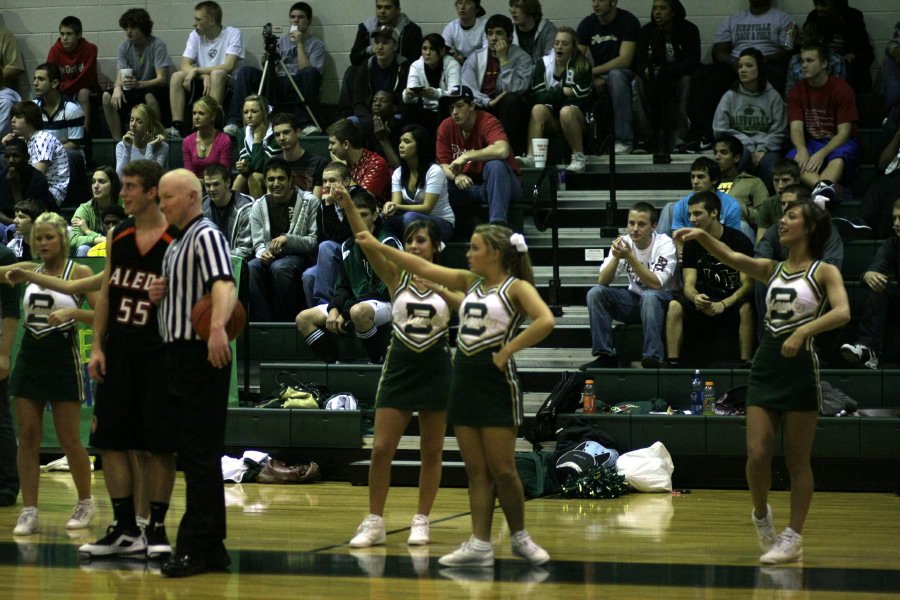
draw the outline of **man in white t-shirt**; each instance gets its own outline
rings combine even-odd
[[[664,362],[664,348],[662,339],[668,306],[679,286],[675,245],[670,236],[656,232],[657,212],[649,203],[638,202],[629,211],[627,227],[628,235],[617,238],[613,243],[609,254],[600,267],[598,284],[589,290],[587,296],[594,360],[581,366],[581,370],[617,367],[617,362],[612,331],[612,319],[627,323],[642,323],[643,329],[642,367],[658,369]],[[609,286],[621,274],[627,274],[629,284],[627,289]]]
[[[198,96],[210,95],[221,105],[223,105],[226,86],[240,66],[245,54],[241,31],[235,27],[222,27],[222,10],[218,3],[209,0],[197,3],[194,10],[194,31],[190,33],[182,58],[180,70],[172,75],[169,89],[174,131],[169,131],[170,135],[183,133],[182,129],[185,112],[186,93],[194,91]]]

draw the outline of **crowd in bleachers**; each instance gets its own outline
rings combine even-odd
[[[309,29],[314,9],[304,1],[289,9],[290,30],[280,36],[266,31],[263,71],[247,65],[242,31],[228,24],[217,2],[199,2],[179,66],[172,64],[165,43],[153,34],[152,16],[143,8],[128,8],[118,21],[126,37],[118,47],[115,80],[107,92],[98,88],[97,47],[82,37],[82,22],[73,15],[60,20],[59,39],[33,74],[33,100],[23,100],[13,88],[24,71],[13,36],[1,30],[0,129],[5,157],[0,176],[0,220],[3,236],[19,258],[28,259],[28,226],[42,211],[76,210],[71,218],[73,256],[102,255],[108,229],[122,217],[117,195],[122,169],[132,160],[151,159],[168,168],[183,166],[205,182],[205,213],[230,239],[233,254],[247,261],[251,321],[292,321],[305,309],[332,302],[353,244],[342,212],[328,199],[331,185],[345,182],[370,199],[378,237],[400,243],[409,225],[423,220],[436,225],[444,242],[466,239],[484,205],[491,223],[509,224],[509,205],[522,200],[521,169],[535,166],[533,139],[565,140],[571,155],[565,169],[577,173],[587,170],[590,154],[605,151],[602,136],[610,135],[609,150],[618,154],[711,153],[691,166],[691,193],[658,214],[650,208],[628,223],[645,223],[659,239],[684,226],[743,231],[750,253],[778,256],[777,230],[785,188],[798,197],[828,198],[832,206],[848,199],[862,162],[857,97],[872,93],[876,55],[862,13],[841,0],[816,0],[803,25],[767,0],[749,0],[748,7],[726,18],[714,35],[711,64],[701,62],[700,32],[680,0],[652,0],[646,26],[614,0],[592,0],[593,11],[575,28],[555,25],[536,0],[454,0],[458,18],[427,36],[396,0],[375,0],[375,14],[359,24],[335,112],[320,103],[326,46]],[[863,191],[858,219],[842,221],[840,232],[896,241],[900,151],[900,21],[881,61],[884,133],[877,164],[880,176]],[[752,286],[722,274],[709,298],[713,309],[683,302],[701,293],[709,268],[682,278],[675,270],[656,327],[659,339],[646,341],[644,360],[649,367],[677,361],[679,316],[736,311],[740,331],[752,330]],[[91,143],[102,127],[91,121],[93,101],[115,143],[115,165],[93,167]],[[601,331],[594,334],[595,365],[606,364],[615,353]],[[330,157],[317,156],[303,148],[303,137],[326,135]],[[677,250],[668,259],[690,273],[704,258]],[[631,268],[631,294],[638,296],[653,287]],[[863,282],[876,294],[892,288],[868,273]],[[896,247],[892,258],[878,265],[883,275],[896,274]],[[169,144],[181,143],[181,165],[170,164]],[[365,295],[350,282],[350,299]],[[349,322],[352,299],[340,307]],[[741,359],[751,357],[743,335]],[[672,327],[666,350],[659,340]],[[875,355],[872,341],[860,344]],[[599,306],[599,292],[587,304]]]

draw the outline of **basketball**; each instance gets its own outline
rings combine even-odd
[[[210,294],[204,294],[193,307],[191,315],[191,320],[193,328],[202,339],[208,340],[210,331],[210,325],[212,313],[212,302]],[[234,340],[241,332],[244,328],[246,323],[246,312],[240,300],[237,300],[232,313],[225,326],[225,330],[229,340]]]

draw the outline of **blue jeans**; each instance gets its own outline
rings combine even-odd
[[[258,322],[292,322],[303,307],[303,292],[301,286],[302,273],[310,261],[305,257],[297,255],[287,255],[276,259],[267,264],[257,257],[248,262],[250,289],[250,320]]]
[[[384,219],[385,226],[402,241],[406,228],[415,221],[419,220],[432,221],[438,228],[441,240],[445,243],[449,243],[453,237],[454,225],[446,220],[426,213],[406,211]]]
[[[17,470],[17,448],[16,435],[13,425],[10,408],[10,400],[7,391],[7,379],[3,379],[0,383],[0,492],[5,492],[15,495],[19,492],[19,480]]]
[[[889,110],[900,103],[900,65],[891,58],[885,58],[882,65],[882,74],[883,96],[886,109]]]
[[[234,79],[233,92],[226,120],[228,124],[243,126],[243,105],[245,97],[257,93],[262,76],[262,71],[254,67],[244,66],[239,70]],[[319,103],[322,76],[314,67],[307,67],[302,69],[293,77],[309,108],[315,111]],[[271,95],[266,98],[271,104],[285,104],[299,101],[296,94],[286,76],[274,76],[271,80]],[[294,111],[302,127],[313,124],[306,110]],[[264,96],[267,90],[263,90]]]
[[[629,69],[614,69],[601,76],[606,82],[606,89],[612,103],[615,121],[615,140],[623,143],[632,143],[634,138],[632,122],[633,105],[632,100],[632,82],[635,73]]]
[[[333,288],[341,269],[341,244],[330,240],[325,240],[319,244],[317,262],[302,273],[302,284],[307,308],[329,303],[333,292]]]
[[[665,358],[662,336],[664,329],[668,304],[674,297],[673,292],[658,290],[646,290],[639,295],[622,288],[614,288],[602,285],[596,285],[587,293],[587,306],[589,314],[592,342],[592,354],[614,356],[615,352],[612,330],[613,319],[629,324],[641,323],[643,327],[643,343],[642,356],[655,358],[661,361]]]
[[[889,283],[887,288],[883,292],[868,291],[866,299],[865,309],[858,328],[858,339],[859,343],[869,346],[877,356],[881,357],[883,346],[883,336],[889,307],[892,300],[896,301],[900,295],[896,284]]]
[[[772,180],[773,176],[772,170],[774,165],[781,157],[780,151],[768,152],[764,155],[757,167],[752,167],[751,151],[745,147],[742,158],[738,166],[738,172],[748,172],[760,178],[766,186],[771,196],[775,193]]]
[[[454,210],[475,204],[487,204],[489,208],[489,219],[490,223],[499,222],[508,223],[508,214],[510,202],[521,202],[522,196],[521,183],[513,170],[505,161],[497,160],[490,160],[485,163],[482,174],[483,183],[476,183],[465,190],[459,190],[453,181],[448,181],[448,189],[451,206]]]

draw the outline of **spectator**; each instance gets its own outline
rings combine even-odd
[[[345,163],[334,161],[326,165],[324,169],[320,204],[317,219],[317,234],[318,250],[316,264],[306,269],[302,277],[306,306],[311,307],[330,303],[334,286],[341,269],[341,246],[352,234],[350,225],[342,210],[335,204],[331,197],[331,192],[336,184],[348,189],[351,185],[349,168]]]
[[[313,194],[299,190],[291,185],[291,168],[282,158],[272,158],[265,168],[265,180],[268,193],[255,201],[250,209],[250,226],[254,257],[248,261],[250,288],[250,321],[273,322],[290,322],[300,311],[303,303],[301,280],[303,271],[314,263],[317,244],[317,214],[320,201]]]
[[[687,131],[687,98],[690,76],[700,64],[700,35],[697,26],[686,19],[686,11],[680,0],[653,0],[650,21],[641,28],[635,59],[635,123],[637,130],[633,151],[634,155],[658,152],[668,153],[670,146],[670,132],[676,131],[678,140],[683,140]],[[676,106],[674,124],[668,117],[673,100]]]
[[[613,243],[610,252],[601,265],[597,285],[588,291],[587,300],[594,360],[581,366],[581,370],[617,367],[617,361],[612,332],[612,319],[626,323],[642,323],[643,329],[642,367],[657,368],[664,364],[664,349],[662,339],[666,317],[666,309],[674,298],[674,292],[678,287],[676,246],[668,235],[658,233],[656,209],[644,202],[638,202],[629,210],[627,225],[628,235],[618,237]],[[629,282],[627,290],[610,286],[613,279],[626,274]]]
[[[771,181],[773,164],[780,158],[782,146],[786,138],[787,120],[784,100],[766,79],[762,67],[765,58],[757,48],[750,47],[742,51],[738,60],[738,83],[723,95],[716,110],[713,123],[713,130],[717,140],[722,135],[729,135],[739,139],[744,149],[737,169],[742,172],[755,173],[765,182]]]
[[[393,171],[391,201],[385,204],[382,210],[386,219],[385,226],[400,238],[412,222],[418,220],[426,220],[436,222],[442,241],[449,242],[453,236],[455,217],[450,205],[447,187],[448,183],[441,166],[436,163],[435,146],[432,136],[425,128],[415,125],[404,127],[399,144],[400,166]]]
[[[6,82],[3,79],[2,72],[0,72],[0,139],[11,131],[11,110],[13,105],[21,100],[21,97],[17,91],[11,88],[6,86]]]
[[[24,62],[21,53],[19,53],[17,43],[15,37],[4,27],[0,26],[0,66],[2,66],[2,72],[4,81],[12,88],[16,88],[18,83],[18,78],[24,71]]]
[[[896,113],[900,108],[900,72],[900,20],[895,24],[892,37],[887,43],[885,47],[885,59],[882,64],[882,81],[884,101],[887,111]]]
[[[371,109],[374,129],[367,143],[368,148],[380,154],[393,169],[400,165],[400,159],[397,153],[403,122],[397,116],[400,109],[396,94],[386,90],[382,90],[375,93],[372,100]]]
[[[59,89],[62,94],[76,100],[82,109],[85,129],[90,132],[90,93],[98,89],[97,70],[97,46],[82,38],[82,21],[74,16],[66,16],[59,24],[59,38],[48,53],[47,62],[58,66],[61,72],[61,77]]]
[[[878,239],[888,238],[893,234],[892,219],[892,208],[895,200],[900,197],[900,148],[900,129],[898,129],[881,152],[876,167],[885,174],[873,182],[866,191],[861,201],[859,212],[859,217],[872,228],[874,237]]]
[[[893,229],[894,235],[881,244],[872,263],[862,277],[862,281],[868,288],[865,307],[857,334],[856,343],[842,345],[841,352],[844,359],[851,363],[877,370],[883,347],[882,341],[890,303],[897,300],[897,279],[900,274],[900,198],[893,203],[892,213]]]
[[[199,179],[207,166],[216,163],[220,164],[230,169],[232,165],[232,138],[222,131],[224,120],[223,113],[217,101],[210,96],[205,96],[194,102],[192,113],[195,132],[185,137],[182,143],[182,149],[184,168],[194,173]]]
[[[528,125],[528,137],[526,145],[526,156],[516,159],[525,166],[534,167],[532,139],[549,137],[545,134],[562,132],[572,152],[571,162],[565,169],[574,172],[583,172],[586,165],[583,138],[586,127],[585,115],[593,88],[590,62],[577,48],[576,31],[564,25],[557,31],[553,49],[539,60],[535,66],[532,87],[535,102]]]
[[[326,51],[322,40],[308,32],[313,16],[312,7],[306,2],[296,2],[290,8],[289,15],[291,30],[278,39],[276,47],[287,73],[278,65],[271,65],[269,69],[274,71],[274,76],[267,80],[268,86],[263,91],[276,106],[293,106],[300,101],[289,79],[293,80],[305,101],[305,107],[315,114],[319,106]],[[243,66],[236,75],[230,109],[226,121],[225,132],[235,136],[240,131],[244,98],[258,90],[263,72],[255,67]],[[305,135],[322,134],[306,110],[297,110],[297,117]],[[263,55],[262,59],[265,63],[269,56]]]
[[[28,199],[17,202],[14,208],[15,218],[14,222],[15,228],[15,236],[8,242],[7,247],[11,249],[15,255],[18,261],[28,261],[33,259],[30,247],[30,240],[32,227],[35,220],[38,216],[44,212],[43,208],[34,199]]]
[[[867,31],[863,13],[848,6],[848,0],[813,0],[815,8],[807,17],[806,23],[815,25],[825,45],[842,57],[847,69],[846,81],[857,94],[870,92],[872,84],[870,69],[875,57],[873,48]]]
[[[45,131],[40,108],[33,102],[24,101],[16,104],[12,110],[12,131],[1,140],[5,144],[17,137],[25,140],[31,164],[46,176],[49,187],[56,209],[65,203],[70,181],[69,158],[63,145],[52,133]]]
[[[773,223],[761,233],[755,248],[755,257],[768,259],[779,262],[787,259],[787,250],[781,244],[780,237],[781,219],[784,211],[789,204],[810,200],[810,190],[799,182],[799,168],[796,168],[796,181],[784,186],[778,194],[777,199],[777,214]],[[841,236],[832,228],[832,233],[825,242],[823,260],[841,269],[844,253],[844,246]],[[755,281],[755,301],[758,315],[763,316],[766,312],[766,283],[759,281]],[[757,323],[757,338],[761,341],[764,329],[764,321],[761,317]],[[783,182],[787,182],[787,177],[782,177]],[[780,186],[776,180],[776,189]],[[791,170],[792,178],[795,171]]]
[[[358,127],[348,119],[342,119],[332,124],[326,132],[329,137],[329,151],[335,159],[346,162],[350,168],[351,179],[358,185],[370,192],[381,205],[388,199],[390,186],[391,172],[389,165],[381,156],[367,149],[362,147],[362,138]]]
[[[740,204],[735,198],[717,189],[722,178],[720,166],[713,160],[705,156],[701,156],[692,163],[690,170],[691,187],[692,191],[675,203],[671,203],[663,209],[657,229],[661,233],[669,234],[683,227],[690,227],[690,223],[688,203],[691,196],[697,193],[705,191],[713,191],[718,195],[721,204],[720,217],[720,223],[730,228],[740,228],[747,233],[741,226],[741,211]],[[751,240],[755,238],[750,234]],[[672,209],[667,208],[671,205]]]
[[[775,193],[764,201],[757,211],[757,241],[759,241],[768,228],[778,223],[782,215],[782,204],[781,195],[786,186],[800,184],[800,169],[796,162],[790,159],[781,158],[773,166],[772,186]]]
[[[507,16],[496,14],[487,19],[485,31],[489,46],[474,51],[466,60],[461,71],[461,83],[473,91],[476,106],[494,115],[500,122],[507,133],[514,156],[525,154],[526,134],[521,124],[527,122],[531,106],[528,93],[533,73],[533,64],[528,53],[511,43],[513,27],[512,22]]]
[[[102,225],[102,211],[110,206],[119,204],[120,180],[115,170],[110,166],[101,166],[94,171],[91,182],[92,199],[79,206],[71,220],[69,243],[71,256],[86,257],[93,246],[105,241],[106,233]]]
[[[712,51],[714,63],[697,68],[691,79],[688,106],[688,116],[691,126],[686,140],[674,150],[678,153],[698,153],[711,149],[713,144],[712,123],[716,108],[722,96],[736,80],[738,59],[745,48],[754,47],[761,51],[764,57],[763,71],[766,79],[777,90],[784,89],[788,61],[795,44],[798,28],[792,17],[782,10],[772,7],[771,0],[749,0],[749,10],[741,11],[726,18],[716,32]]]
[[[608,94],[612,102],[614,120],[615,154],[628,154],[632,151],[634,136],[632,122],[632,81],[634,77],[633,64],[640,32],[640,23],[633,14],[617,7],[618,0],[593,0],[594,14],[583,18],[577,29],[579,49],[586,55],[590,54],[593,64],[594,85],[598,92]]]
[[[125,220],[128,216],[121,205],[114,204],[107,207],[101,211],[101,220],[104,237],[108,235],[118,224]],[[88,250],[87,256],[105,258],[107,255],[107,238],[106,237]]]
[[[164,113],[162,103],[168,107],[167,81],[172,64],[165,42],[152,35],[153,22],[148,12],[141,8],[132,8],[125,11],[119,19],[119,27],[125,31],[126,39],[118,46],[116,65],[117,72],[112,93],[104,92],[102,98],[103,111],[112,137],[117,140],[121,137],[122,121],[130,115],[130,107],[143,103],[152,108],[160,119]],[[123,77],[122,69],[131,69],[132,75]]]
[[[35,102],[40,109],[44,126],[44,130],[56,136],[66,149],[76,151],[83,157],[81,151],[85,138],[85,115],[81,107],[78,103],[63,96],[60,91],[61,72],[57,64],[45,63],[35,67],[34,82]]]
[[[240,69],[245,54],[241,31],[235,27],[222,27],[222,10],[219,4],[210,0],[204,0],[194,6],[194,29],[189,35],[181,61],[180,69],[172,75],[169,86],[173,125],[168,132],[174,138],[182,134],[187,92],[192,96],[211,96],[220,106],[224,104],[226,87],[232,83],[236,71]],[[202,170],[196,175],[202,177]]]
[[[449,53],[443,37],[435,33],[429,33],[423,40],[421,57],[411,64],[407,81],[407,86],[403,91],[402,100],[407,109],[406,119],[409,123],[422,125],[434,131],[442,118],[439,109],[439,100],[450,89],[460,84],[460,65]]]
[[[804,78],[803,73],[803,68],[800,54],[798,53],[792,55],[789,61],[785,87],[783,96],[786,98],[795,85]],[[800,46],[811,44],[824,44],[823,38],[818,31],[818,26],[814,23],[806,22],[801,30],[800,37]],[[843,80],[847,79],[846,66],[841,55],[831,51],[829,60],[828,71],[831,74]]]
[[[485,11],[481,4],[481,0],[455,0],[455,7],[458,17],[443,27],[442,36],[448,47],[448,54],[452,57],[461,65],[475,51],[486,46],[487,42],[484,31],[486,20]]]
[[[749,276],[722,263],[696,241],[689,241],[684,244],[682,265],[683,295],[669,303],[666,319],[666,341],[669,365],[676,368],[680,360],[685,322],[703,322],[704,329],[729,330],[737,323],[741,365],[746,368],[751,364],[754,332],[754,312],[751,294],[753,283]],[[689,206],[691,226],[700,228],[732,250],[753,257],[753,244],[738,230],[723,226],[719,220],[721,203],[717,195],[710,190],[691,195]]]
[[[509,219],[508,212],[510,203],[522,201],[522,189],[519,179],[520,169],[510,147],[509,141],[501,124],[492,114],[476,109],[474,94],[469,87],[462,85],[451,90],[442,100],[449,106],[450,116],[441,123],[437,133],[436,157],[449,181],[448,189],[451,205],[457,218],[457,234],[467,238],[471,231],[458,230],[460,210],[475,204],[487,204],[490,223],[506,225]]]
[[[262,196],[264,187],[263,171],[269,159],[278,154],[280,149],[275,139],[268,115],[269,104],[265,97],[253,94],[246,97],[243,104],[243,113],[245,126],[244,139],[235,168],[238,173],[233,184],[233,189],[238,192],[249,192],[251,197],[256,198]]]
[[[131,111],[128,130],[116,146],[116,172],[121,180],[125,168],[131,161],[144,159],[151,160],[160,164],[164,170],[168,170],[169,146],[165,140],[164,130],[154,109],[148,104],[141,103],[134,106]]]
[[[741,205],[741,218],[753,226],[756,224],[758,207],[768,198],[768,189],[761,179],[737,169],[743,153],[743,145],[736,137],[725,134],[717,136],[714,151],[714,159],[719,166],[721,173],[721,180],[717,188],[738,200]]]
[[[390,26],[382,26],[371,33],[373,56],[357,68],[354,76],[353,97],[354,115],[349,118],[366,133],[372,130],[372,119],[371,106],[374,95],[380,91],[386,91],[399,96],[405,87],[409,71],[409,63],[404,57],[397,54],[400,34]]]
[[[283,112],[275,115],[272,120],[273,135],[281,150],[281,156],[291,167],[291,182],[293,186],[304,191],[309,191],[318,197],[321,197],[322,177],[323,170],[327,162],[324,158],[307,151],[299,144],[302,126],[295,115]]]
[[[372,34],[378,29],[387,25],[397,32],[396,52],[405,59],[407,63],[419,56],[423,38],[421,28],[409,19],[407,15],[401,12],[400,0],[375,0],[375,16],[359,24],[355,40],[350,52],[351,65],[343,74],[339,104],[339,114],[342,118],[354,113],[354,85],[357,68],[367,62],[375,53]]]
[[[791,141],[794,147],[787,155],[800,165],[802,182],[812,189],[819,181],[826,180],[836,183],[844,178],[851,179],[857,167],[860,150],[856,135],[858,117],[854,93],[850,86],[827,72],[829,50],[822,45],[804,46],[801,50],[804,74],[804,80],[792,89],[788,99],[788,113]]]
[[[15,215],[14,208],[15,204],[26,199],[31,199],[39,205],[40,209],[38,214],[56,206],[55,198],[51,195],[45,174],[29,164],[28,148],[24,140],[20,138],[13,138],[5,143],[4,150],[6,160],[3,170],[0,174],[0,224],[7,225],[11,224]]]
[[[532,62],[536,64],[553,49],[557,28],[554,23],[543,17],[541,4],[539,0],[509,0],[509,9],[514,27],[512,36],[511,43],[518,46],[531,56]]]
[[[202,201],[202,209],[204,214],[225,236],[229,243],[231,256],[248,260],[253,254],[250,223],[250,212],[254,199],[246,194],[232,191],[231,172],[221,164],[215,163],[205,168],[203,178],[206,195]]]
[[[330,302],[307,308],[296,316],[297,327],[312,352],[327,363],[335,363],[339,357],[336,343],[332,335],[346,335],[352,325],[358,339],[362,342],[371,363],[382,364],[388,338],[379,334],[379,328],[392,322],[391,313],[390,293],[371,267],[367,258],[352,236],[342,244],[341,253],[343,258],[340,272]],[[351,198],[368,230],[383,243],[402,249],[402,243],[383,228],[378,227],[376,200],[372,194],[362,189],[351,191]]]

